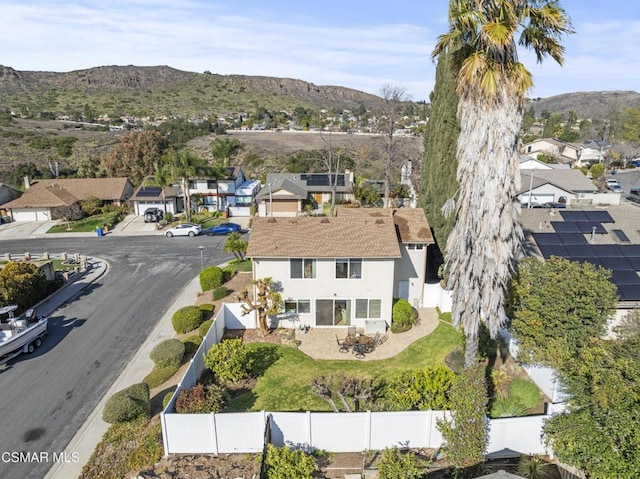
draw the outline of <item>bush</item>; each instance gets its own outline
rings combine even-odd
[[[394,333],[399,333],[407,331],[415,324],[417,324],[418,316],[417,312],[406,299],[397,299],[393,305],[392,314],[392,320],[391,331]]]
[[[195,353],[202,342],[203,338],[199,334],[195,334],[181,340],[184,344],[185,348],[185,355],[191,355]]]
[[[169,380],[178,371],[179,367],[156,367],[144,378],[143,382],[147,384],[150,388],[154,388],[159,386],[163,384]]]
[[[526,379],[516,379],[509,384],[509,397],[515,399],[527,409],[535,407],[538,403],[540,399],[540,391],[534,382]]]
[[[267,465],[267,479],[312,479],[316,466],[315,458],[302,450],[293,450],[285,446],[280,448],[268,443],[266,457],[265,461]]]
[[[224,389],[214,384],[204,385],[200,383],[195,386],[185,390],[180,390],[179,395],[176,401],[176,412],[187,414],[204,414],[212,412],[217,412],[221,411],[225,403],[225,396]]]
[[[186,306],[175,312],[172,318],[172,324],[175,331],[180,334],[183,334],[198,328],[202,322],[203,317],[202,310],[196,306]]]
[[[404,453],[400,452],[397,447],[384,450],[378,463],[378,479],[418,479],[424,476],[425,472],[424,466],[411,451]]]
[[[385,397],[392,409],[404,411],[409,410],[435,410],[448,409],[450,405],[448,394],[451,387],[456,379],[455,373],[442,364],[436,366],[402,372],[390,380],[385,389]]]
[[[224,281],[224,273],[221,268],[216,266],[204,268],[200,274],[200,283],[202,291],[208,291],[216,288],[222,285]]]
[[[172,222],[174,218],[173,214],[169,212],[163,214],[163,221],[167,224]]]
[[[210,319],[206,316],[212,316],[212,315],[215,310],[215,305],[208,303],[203,304],[199,305],[199,307],[204,314],[207,319]]]
[[[128,422],[143,417],[149,418],[151,410],[148,384],[143,382],[135,384],[112,395],[106,403],[103,412],[103,420],[110,424]]]
[[[518,400],[511,396],[507,397],[498,397],[492,402],[490,413],[490,417],[494,418],[523,416],[526,412],[527,408],[522,405]]]
[[[206,335],[210,328],[213,323],[213,319],[209,319],[211,320],[204,321],[200,326],[198,329],[198,333],[200,337],[200,338],[204,338]]]
[[[214,345],[206,354],[204,360],[205,365],[213,372],[218,379],[224,382],[230,381],[236,382],[247,376],[251,368],[251,361],[248,348],[243,342],[241,338],[235,339],[224,340],[219,343]]]
[[[229,295],[230,291],[224,286],[219,286],[213,290],[213,300],[217,301]]]
[[[80,203],[82,211],[88,216],[93,216],[101,213],[102,209],[103,201],[94,196],[91,196],[84,200],[81,200]]]
[[[185,346],[183,342],[177,339],[166,339],[154,347],[150,353],[150,357],[154,362],[155,366],[161,368],[179,368],[185,353]]]

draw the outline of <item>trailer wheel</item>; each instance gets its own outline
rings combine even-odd
[[[34,344],[36,348],[40,347],[42,343],[42,339],[40,338],[36,338],[36,341],[35,339]]]
[[[27,353],[30,354],[34,352],[35,348],[34,343],[30,343],[27,348]]]

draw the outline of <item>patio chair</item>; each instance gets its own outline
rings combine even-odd
[[[381,346],[385,342],[387,341],[388,337],[389,336],[385,335],[380,337],[379,337],[376,343],[376,346]]]
[[[348,326],[347,329],[347,335],[350,336],[355,336],[356,334],[356,326]]]
[[[379,331],[375,334],[372,345],[372,350],[374,350],[377,346],[379,342],[380,338],[380,333]]]
[[[346,341],[340,341],[336,333],[336,340],[339,347],[339,351],[342,353],[345,353],[349,351],[350,347],[349,343]]]

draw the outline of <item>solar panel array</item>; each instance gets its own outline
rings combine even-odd
[[[301,174],[300,177],[301,180],[306,181],[307,186],[331,186],[328,174]],[[345,186],[345,174],[337,174],[337,179],[336,186]],[[336,176],[333,174],[331,180]]]
[[[141,189],[140,189],[137,194],[136,196],[141,197],[157,197],[161,195],[162,188],[158,187],[145,187]]]
[[[615,284],[621,301],[640,301],[640,244],[629,244],[629,239],[622,230],[613,230],[617,240],[625,244],[590,244],[584,234],[590,234],[595,226],[597,234],[608,234],[602,223],[615,223],[607,211],[560,211],[565,222],[551,222],[555,233],[532,233],[542,255],[546,258],[557,256],[582,263],[588,262],[594,265],[606,268],[612,271],[611,281]]]

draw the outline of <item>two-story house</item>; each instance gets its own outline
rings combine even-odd
[[[258,180],[247,180],[241,168],[237,166],[226,167],[227,175],[223,178],[219,179],[203,177],[189,179],[189,192],[192,198],[192,202],[200,210],[228,212],[232,216],[249,216],[251,206],[260,187]]]
[[[287,325],[301,324],[314,327],[328,327],[354,325],[367,331],[384,330],[391,322],[394,298],[404,297],[416,306],[420,304],[423,289],[427,246],[433,239],[422,210],[400,211],[387,210],[347,214],[333,218],[321,217],[284,217],[254,218],[246,256],[252,259],[254,279],[270,277],[278,284],[285,303],[285,311],[277,318]]]

